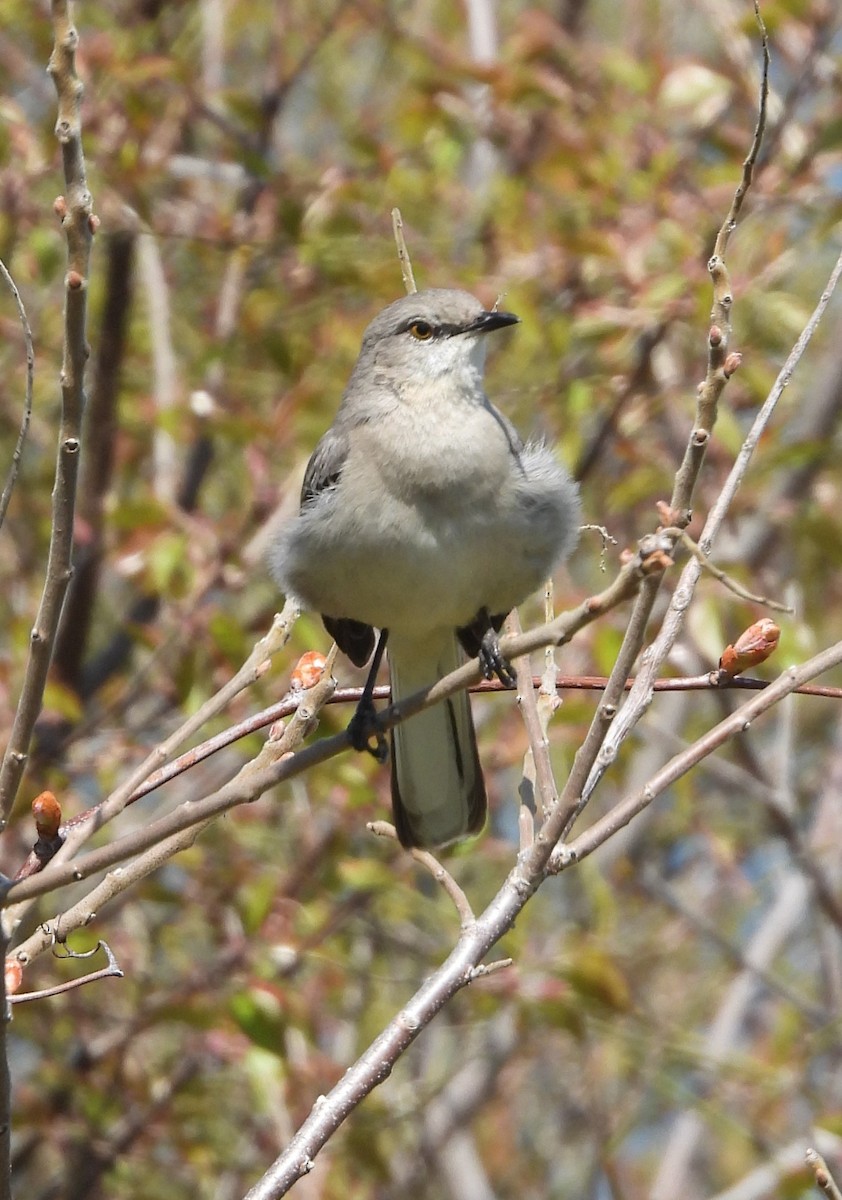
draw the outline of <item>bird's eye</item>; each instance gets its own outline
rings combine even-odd
[[[433,328],[427,321],[421,320],[415,320],[409,326],[409,331],[415,339],[422,341],[429,340],[433,335]]]

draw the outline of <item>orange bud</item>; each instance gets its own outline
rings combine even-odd
[[[309,651],[301,656],[291,674],[291,687],[296,690],[304,690],[312,687],[320,680],[326,665],[326,657],[318,651]]]
[[[61,807],[53,793],[49,791],[44,791],[32,801],[32,812],[34,817],[39,838],[50,840],[57,836],[62,817]]]
[[[646,555],[641,564],[641,572],[646,576],[665,570],[674,565],[674,560],[663,550],[659,548]]]
[[[778,646],[781,630],[770,618],[762,618],[746,629],[733,645],[727,646],[719,661],[719,670],[726,675],[733,677],[752,667],[756,666],[768,659]]]
[[[23,966],[17,958],[12,957],[5,959],[5,965],[4,970],[6,995],[11,995],[18,991],[22,981],[23,970]]]

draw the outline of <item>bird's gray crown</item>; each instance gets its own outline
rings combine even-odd
[[[474,296],[460,289],[430,288],[402,297],[386,307],[371,321],[364,334],[363,347],[368,347],[392,337],[420,328],[425,335],[431,338],[451,337],[468,333],[482,333],[516,323],[519,319],[512,313],[486,310]]]

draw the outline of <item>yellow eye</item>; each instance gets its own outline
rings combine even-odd
[[[433,327],[427,321],[421,320],[416,320],[409,325],[409,332],[417,339],[423,341],[429,340],[433,335]]]

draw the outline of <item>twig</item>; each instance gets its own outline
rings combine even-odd
[[[708,338],[708,363],[705,379],[698,391],[695,419],[682,462],[676,474],[669,506],[676,518],[672,523],[684,527],[689,523],[691,500],[716,420],[719,399],[739,360],[729,359],[729,351],[733,297],[724,254],[750,184],[765,125],[768,90],[768,50],[762,25],[764,68],[760,91],[757,121],[749,153],[744,161],[741,179],[736,189],[727,215],[720,228],[708,266],[713,288],[713,300]],[[613,720],[623,689],[617,688],[610,693],[611,712],[606,701],[600,714],[601,726],[594,722],[580,751],[575,784],[569,779],[564,798],[570,812],[564,832],[585,806],[604,771],[615,758],[622,740],[648,705],[652,693],[644,695],[638,708],[633,708],[634,688],[619,715]],[[640,650],[660,586],[660,575],[653,575],[641,588],[612,678],[625,666],[627,677]],[[581,792],[577,794],[575,788],[589,759],[587,778],[581,781]],[[677,610],[676,634],[683,621],[685,607]]]
[[[486,954],[510,928],[544,878],[552,846],[539,837],[529,853],[521,855],[515,867],[488,907],[478,916],[473,927],[463,932],[450,955],[376,1038],[327,1095],[320,1097],[288,1146],[248,1194],[246,1200],[276,1200],[287,1193],[295,1181],[312,1169],[315,1155],[361,1101],[388,1075],[395,1063],[448,1000],[470,982]],[[727,736],[733,736],[743,728],[747,719],[770,707],[799,684],[842,661],[842,642],[795,669],[790,669],[764,693],[748,702],[740,713],[729,719]],[[589,831],[568,849],[575,851],[577,844],[584,851]],[[716,748],[708,735],[706,754]],[[687,771],[695,760],[683,764]]]
[[[407,294],[415,294],[418,289],[415,281],[410,258],[404,237],[402,217],[399,209],[395,207],[391,211],[393,230],[403,281]]]
[[[649,706],[654,679],[660,671],[677,638],[701,571],[700,563],[694,558],[683,569],[658,635],[650,647],[626,702],[613,725],[585,789],[585,798],[590,796],[608,765],[615,759],[621,745]],[[823,292],[809,320],[796,342],[742,445],[733,467],[708,517],[698,544],[703,554],[709,555],[714,538],[719,531],[745,474],[755,449],[817,328],[842,275],[842,251],[836,262]]]
[[[219,751],[293,713],[299,701],[292,693],[284,698],[202,742],[153,773],[130,796],[127,805],[136,802]],[[721,679],[715,670],[702,675],[658,678],[652,684],[655,693],[721,690],[762,690],[770,685],[768,680],[747,676]],[[609,677],[557,675],[555,682],[556,691],[605,691]],[[796,689],[796,694],[842,701],[842,688],[828,685],[806,684]],[[363,687],[345,687],[336,689],[326,703],[330,705],[357,705],[363,693]],[[467,689],[474,695],[509,691],[500,681],[481,680]],[[382,701],[391,701],[391,689],[387,683],[373,688],[372,699]],[[531,687],[536,690],[543,686],[543,677],[531,676]],[[626,692],[632,689],[636,677],[631,675],[624,685]],[[548,645],[555,645],[554,638],[548,637]],[[64,828],[72,827],[74,818]]]
[[[201,800],[184,806],[114,842],[74,861],[68,861],[92,832],[123,809],[138,782],[137,773],[97,809],[84,814],[84,823],[68,832],[65,844],[44,872],[14,884],[5,896],[6,903],[13,905],[6,917],[8,928],[14,928],[19,903],[122,862],[153,845],[158,840],[261,796],[268,788],[340,753],[352,744],[347,730],[333,737],[323,739],[278,762],[251,766],[222,788]],[[510,659],[550,644],[564,645],[579,630],[633,594],[653,555],[657,556],[658,539],[650,537],[643,540],[638,554],[626,563],[610,586],[539,630],[501,640],[501,651]],[[432,686],[379,713],[379,723],[384,730],[480,680],[479,662],[472,660]],[[160,760],[172,737],[142,765]],[[256,660],[259,674],[263,664],[256,648],[249,661]],[[179,733],[192,727],[199,713]],[[279,620],[290,610],[288,604]]]
[[[157,841],[253,799],[283,779],[291,778],[348,749],[351,743],[346,731],[303,748],[279,767],[276,763],[246,778],[241,774],[221,789],[75,861],[66,861],[70,855],[66,844],[41,875],[34,875],[13,885],[8,894],[7,903],[23,902],[117,864],[152,846]],[[630,562],[606,591],[585,600],[577,609],[560,615],[551,623],[514,638],[502,638],[501,649],[511,660],[550,645],[563,644],[597,616],[632,593],[641,563]],[[152,777],[135,793],[127,790],[131,780],[113,795],[123,798],[123,806],[163,784],[180,771],[240,737],[295,711],[298,702],[292,697],[208,741]],[[480,680],[476,661],[463,665],[429,689],[418,693],[378,714],[384,729]],[[664,679],[657,682],[658,691],[691,690],[720,688],[716,672],[690,679]],[[100,805],[63,826],[69,843],[76,833],[75,821],[80,821],[87,836],[113,814]],[[771,686],[767,681],[738,677],[727,682],[729,690],[764,690]],[[606,679],[571,679],[567,677],[558,680],[558,686],[605,690]],[[842,689],[799,684],[792,690],[837,699],[842,698]],[[339,689],[327,701],[358,702],[359,689]],[[267,638],[260,641],[248,662],[259,661]],[[375,689],[376,698],[388,698],[388,688]],[[493,690],[493,685],[479,685],[478,690]],[[633,690],[635,681],[626,681],[624,686]],[[190,721],[179,733],[192,726]]]
[[[534,789],[534,810],[543,819],[559,798],[549,754],[549,742],[547,734],[548,711],[542,718],[533,684],[529,659],[523,656],[514,662],[517,681],[517,701],[529,742],[529,748],[525,760],[521,788],[530,787]],[[508,618],[507,629],[514,634],[522,634],[522,628],[516,610]],[[523,831],[530,845],[532,838],[527,831]],[[560,702],[554,692],[553,697],[557,706]],[[525,848],[522,840],[521,849]]]
[[[288,641],[298,610],[295,604],[287,601],[282,612],[277,614],[269,631],[256,642],[246,661],[231,680],[148,756],[120,787],[99,805],[63,826],[64,844],[49,866],[54,870],[60,869],[60,864],[67,868],[68,862],[95,831],[123,811],[136,789],[179,746],[196,732],[209,719],[224,708],[234,697],[262,675],[268,667],[272,656]],[[12,932],[22,917],[22,909],[13,906],[4,914],[3,927],[8,933]],[[68,881],[76,876],[72,865],[67,872]],[[119,857],[105,864],[109,866],[123,860]]]
[[[812,1170],[816,1184],[821,1191],[832,1200],[842,1200],[842,1192],[836,1184],[823,1157],[814,1148],[808,1148],[805,1154],[805,1160],[808,1166]]]
[[[730,210],[718,233],[713,252],[714,256],[720,259],[724,258],[730,236],[735,228],[746,195],[751,185],[754,170],[762,143],[766,124],[769,89],[769,77],[770,59],[766,27],[761,14],[759,0],[754,0],[754,10],[761,37],[762,59],[762,67],[757,120],[750,150],[743,164],[742,179],[734,194]]]
[[[293,714],[298,707],[299,698],[290,696],[200,744],[150,776],[129,798],[127,805],[141,799],[185,771],[236,741]],[[652,690],[656,692],[670,692],[738,690],[762,691],[770,687],[770,681],[740,676],[720,683],[717,671],[698,676],[657,679]],[[324,752],[303,761],[297,754],[296,761],[302,771],[348,749],[347,740],[340,734],[321,743]],[[50,876],[50,885],[34,892],[16,887],[11,900],[39,895],[73,881],[79,869],[78,861],[75,866],[67,863],[59,876]],[[581,677],[559,676],[556,685],[558,690],[581,690],[604,691],[608,681],[606,677]],[[793,694],[842,700],[842,688],[811,684],[803,684],[793,689]],[[335,689],[325,704],[342,703],[356,705],[361,697],[362,688]],[[93,824],[96,828],[99,808],[95,807],[66,822],[62,827],[62,833],[74,831],[78,823]],[[136,849],[123,848],[106,858],[97,858],[98,865],[85,873],[107,868],[132,856]],[[36,875],[43,867],[32,854],[15,877],[15,881]],[[527,850],[534,840],[533,817],[525,808],[528,820],[522,829],[521,846]],[[458,672],[444,678],[439,684],[451,695],[451,683],[461,682],[468,667],[461,667]],[[556,642],[556,633],[547,632],[553,627],[545,625],[543,642],[529,645],[530,651]],[[482,681],[468,689],[477,693],[503,690],[501,685]],[[418,693],[404,702],[405,715],[419,710],[423,705],[416,703],[425,693]],[[391,698],[388,684],[374,688],[373,699],[387,701]],[[512,658],[520,653],[517,643],[502,643]],[[397,723],[391,720],[392,709],[380,714],[384,723]],[[533,676],[533,688],[541,687],[541,679]],[[624,685],[630,691],[635,681],[632,676]],[[245,803],[254,796],[237,799],[234,804]],[[523,637],[532,639],[539,630],[530,632]],[[296,768],[288,777],[300,773]]]
[[[87,400],[83,423],[84,455],[81,462],[77,496],[77,524],[86,530],[85,541],[76,547],[74,571],[64,606],[56,643],[53,663],[63,682],[70,685],[79,695],[89,694],[82,666],[96,615],[96,605],[104,556],[105,504],[111,483],[118,427],[118,404],[121,370],[126,350],[129,320],[133,293],[133,267],[135,236],[130,219],[125,218],[126,227],[114,231],[106,241],[105,290],[102,313],[96,338],[97,345],[92,384]]]
[[[452,876],[432,853],[413,847],[409,852],[414,861],[425,868],[442,887],[453,902],[459,916],[462,930],[470,928],[474,925],[476,919],[468,898]],[[397,833],[393,825],[385,821],[374,821],[367,824],[367,828],[376,836],[397,840]]]
[[[683,751],[674,757],[651,778],[647,785],[618,804],[565,847],[565,857],[579,859],[588,855],[652,802],[656,797],[705,757],[738,733],[747,730],[755,719],[803,683],[842,662],[842,642],[839,642],[798,666],[789,668],[763,691],[740,707]]]
[[[58,117],[55,130],[62,151],[66,196],[55,203],[66,234],[68,269],[65,278],[64,339],[61,385],[62,407],[52,505],[52,525],[45,580],[37,615],[30,637],[30,648],[20,697],[0,770],[0,831],[5,827],[26,766],[32,734],[40,710],[60,614],[71,573],[74,505],[80,453],[81,422],[84,403],[84,371],[88,353],[86,339],[87,291],[91,244],[97,222],[92,212],[92,198],[87,187],[80,123],[81,83],[76,73],[75,58],[78,35],[72,21],[72,6],[68,0],[53,0],[52,13],[55,41],[48,67],[58,96]]]
[[[18,435],[7,480],[0,498],[0,527],[2,527],[17,477],[31,418],[34,369],[34,350],[31,330],[21,297],[12,277],[4,263],[0,259],[0,272],[11,292],[15,302],[24,338],[26,353],[26,381],[23,411]]]
[[[483,978],[509,968],[513,965],[513,959],[509,957],[501,959],[495,960],[487,964],[480,964],[471,970],[469,982],[473,982],[479,978]]]
[[[740,598],[775,611],[791,614],[795,611],[793,607],[763,596],[752,593],[733,579],[725,572],[711,563],[708,557],[694,540],[683,530],[676,527],[664,529],[665,533],[676,538],[700,564],[703,570]]]
[[[9,999],[10,1004],[15,1004],[42,999],[61,994],[107,977],[114,977],[123,978],[124,974],[117,962],[116,958],[107,943],[100,940],[94,950],[83,954],[72,954],[74,958],[87,957],[101,949],[105,951],[109,965],[94,972],[52,987],[35,991],[13,995]]]
[[[298,708],[279,738],[267,741],[258,756],[242,768],[235,778],[215,795],[227,797],[228,802],[209,806],[206,802],[186,803],[180,811],[183,819],[174,829],[164,829],[160,822],[156,823],[156,833],[132,846],[122,839],[122,853],[111,857],[106,866],[139,855],[128,867],[113,871],[83,899],[53,921],[43,923],[33,935],[16,949],[15,956],[23,965],[43,951],[58,936],[66,937],[71,929],[87,925],[105,904],[159,867],[178,852],[189,847],[216,816],[237,804],[256,799],[268,789],[265,780],[268,771],[293,760],[292,752],[312,730],[317,715],[334,686],[330,668],[332,663],[329,657],[326,669],[317,683],[302,696]],[[94,872],[84,872],[81,863],[76,863],[74,874],[81,879]]]

